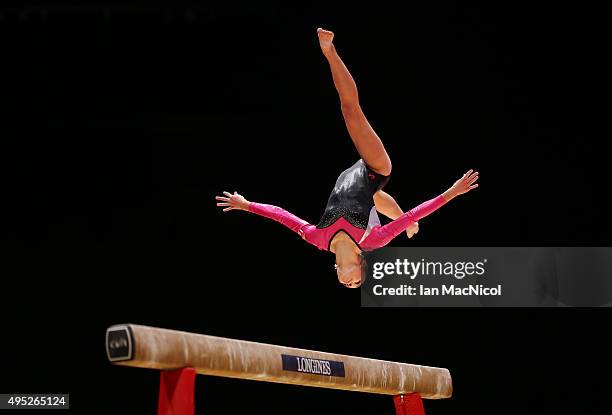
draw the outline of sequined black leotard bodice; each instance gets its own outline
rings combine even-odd
[[[361,159],[340,174],[330,195],[323,215],[320,221],[316,226],[318,228],[324,228],[329,226],[336,222],[340,217],[344,217],[351,225],[363,229],[367,228],[371,212],[374,205],[373,195],[384,187],[387,183],[390,177],[381,175],[371,170]]]

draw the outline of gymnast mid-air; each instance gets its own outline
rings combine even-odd
[[[381,140],[369,123],[360,106],[356,85],[350,73],[338,54],[333,43],[334,33],[318,28],[317,32],[321,49],[330,66],[333,81],[339,95],[342,114],[350,136],[361,158],[353,165],[340,174],[330,195],[323,216],[317,225],[312,225],[278,206],[251,202],[238,193],[223,192],[224,196],[216,196],[217,206],[223,207],[223,211],[243,210],[275,220],[297,233],[306,241],[321,249],[335,254],[336,270],[340,283],[350,288],[359,287],[363,280],[363,270],[364,260],[360,253],[385,246],[394,238],[405,231],[410,239],[418,232],[420,219],[430,214],[455,197],[464,194],[477,187],[478,172],[469,170],[445,192],[404,213],[392,196],[382,190],[389,180],[392,167],[391,161]],[[382,227],[377,211],[390,218],[391,222]]]

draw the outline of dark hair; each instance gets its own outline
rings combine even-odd
[[[367,276],[368,266],[368,264],[365,253],[363,251],[359,254],[361,269],[361,278],[360,282],[359,287],[361,287],[365,281]]]

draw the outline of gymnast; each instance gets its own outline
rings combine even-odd
[[[333,81],[339,95],[342,114],[350,136],[361,158],[353,165],[340,174],[330,195],[323,216],[317,225],[312,225],[289,212],[276,206],[248,201],[238,193],[223,192],[224,196],[216,196],[217,206],[223,207],[223,212],[234,210],[243,210],[275,220],[298,234],[306,241],[321,249],[335,254],[336,271],[340,283],[350,288],[359,287],[363,280],[365,261],[360,253],[385,246],[394,238],[405,231],[410,239],[419,231],[419,220],[433,212],[452,199],[477,187],[478,172],[469,170],[445,192],[404,213],[392,196],[382,190],[389,180],[392,166],[391,161],[381,140],[369,123],[360,106],[356,84],[337,52],[333,43],[333,32],[319,28],[317,32],[321,49],[330,66]],[[390,223],[382,226],[376,211],[392,219]]]

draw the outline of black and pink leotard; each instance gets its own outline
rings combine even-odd
[[[344,231],[349,235],[361,250],[368,251],[382,247],[388,244],[391,240],[404,231],[412,224],[436,210],[446,202],[442,195],[427,201],[412,209],[386,225],[382,226],[375,208],[373,197],[376,192],[384,187],[389,180],[389,176],[383,176],[370,169],[363,161],[359,161],[340,174],[331,193],[324,213],[319,223],[315,226],[287,211],[279,207],[271,205],[251,202],[248,207],[250,212],[275,220],[297,233],[305,240],[322,250],[329,250],[331,241],[338,232]]]

